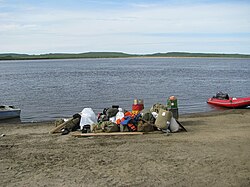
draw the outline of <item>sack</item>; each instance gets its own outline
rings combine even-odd
[[[119,132],[120,130],[116,123],[114,123],[110,121],[103,121],[105,122],[98,123],[93,125],[93,127],[92,131],[96,133],[101,132],[108,132],[106,133],[113,132]]]
[[[121,108],[117,109],[120,111],[116,114],[115,118],[116,120],[116,124],[120,124],[121,121],[124,116],[124,113],[123,113]]]
[[[156,127],[160,129],[167,129],[168,127],[168,123],[170,123],[172,116],[172,112],[162,109],[161,110],[160,108],[159,113],[155,122]]]
[[[67,121],[69,122],[65,125],[65,129],[66,128],[70,131],[75,131],[79,129],[80,127],[79,123],[80,125],[80,118],[72,118],[74,119]]]
[[[146,111],[142,113],[142,118],[143,120],[148,122],[149,123],[154,124],[155,123],[155,119],[153,115],[150,111]]]
[[[110,108],[106,111],[106,115],[110,118],[116,116],[116,114],[120,111],[116,108]]]
[[[109,120],[108,116],[103,114],[104,113],[99,113],[97,117],[97,122],[109,121]]]
[[[95,114],[91,108],[84,108],[81,113],[80,127],[82,131],[83,127],[83,126],[87,125],[91,125],[95,123],[97,123],[97,118]]]
[[[102,125],[102,129],[104,129],[104,132],[119,132],[119,128],[116,123],[108,121],[104,122],[102,122],[101,127]]]
[[[175,119],[175,118],[172,117],[171,119],[169,128],[171,132],[178,132],[180,128],[180,126]]]
[[[160,109],[162,109],[166,110],[166,106],[162,105],[164,104],[157,103],[153,105],[150,110],[151,114],[153,112],[159,113]]]
[[[142,120],[141,120],[138,122],[137,131],[144,132],[150,132],[154,131],[154,129],[153,124],[151,124]]]
[[[77,113],[73,115],[74,120],[75,118],[79,118],[80,120],[81,116],[79,113]]]
[[[120,125],[120,132],[129,132],[129,129],[127,125],[126,126],[122,125]]]
[[[141,117],[138,122],[137,130],[141,132],[149,132],[154,131],[154,127],[155,119],[151,112],[149,111],[151,110],[143,110],[141,114]]]

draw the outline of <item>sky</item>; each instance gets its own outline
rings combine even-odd
[[[29,54],[62,53],[105,52],[123,52],[133,54],[146,54],[172,52],[224,53],[231,53],[250,54],[250,0],[157,0],[45,0],[41,1],[35,0],[0,0],[0,53],[22,53]]]

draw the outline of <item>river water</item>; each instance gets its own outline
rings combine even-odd
[[[110,107],[113,105],[118,105],[124,109],[131,110],[134,98],[143,99],[145,107],[150,107],[156,103],[166,104],[167,98],[172,95],[176,96],[178,100],[179,114],[185,114],[201,112],[207,112],[215,109],[206,103],[207,98],[214,96],[216,92],[221,91],[227,92],[230,96],[241,97],[250,96],[250,59],[210,58],[116,58],[114,59],[74,59],[50,60],[0,61],[0,86],[1,90],[0,105],[4,104],[17,106],[22,109],[21,116],[21,121],[26,122],[31,122],[53,120],[64,117],[69,117],[87,107],[92,108],[96,113],[102,112],[103,108]]]

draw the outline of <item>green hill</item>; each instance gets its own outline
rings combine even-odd
[[[0,60],[25,60],[46,59],[62,59],[83,58],[119,58],[138,57],[210,57],[231,58],[250,58],[250,55],[242,54],[227,54],[207,53],[194,53],[178,52],[158,53],[142,55],[134,54],[128,54],[120,52],[88,52],[84,53],[78,53],[74,54],[70,53],[54,53],[35,55],[22,54],[10,53],[0,54]]]
[[[147,55],[145,56],[160,57],[215,57],[232,58],[250,58],[250,55],[238,54],[226,54],[210,53],[194,53],[178,52],[169,52],[167,53],[156,53],[151,55]]]

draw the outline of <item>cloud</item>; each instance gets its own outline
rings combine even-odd
[[[0,43],[5,45],[0,45],[0,51],[5,52],[14,51],[27,52],[31,51],[44,52],[62,52],[73,51],[77,52],[102,50],[104,51],[113,50],[132,52],[147,52],[151,50],[157,52],[189,49],[192,45],[194,52],[200,49],[215,51],[222,48],[229,49],[228,43],[234,46],[236,51],[243,51],[239,44],[250,49],[250,16],[249,11],[250,7],[249,3],[212,3],[182,4],[166,3],[169,1],[156,1],[154,2],[142,1],[129,1],[125,4],[121,1],[83,1],[87,4],[82,4],[63,7],[66,2],[67,6],[71,1],[63,2],[56,7],[49,3],[41,4],[30,3],[10,4],[5,4],[5,8],[1,8],[0,19]],[[96,7],[92,5],[98,5],[101,7]],[[206,48],[203,46],[207,44]]]

